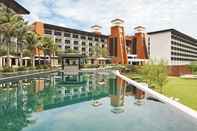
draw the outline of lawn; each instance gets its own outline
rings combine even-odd
[[[164,95],[168,96],[169,97],[173,97],[181,99],[179,101],[179,102],[192,108],[195,110],[197,110],[197,79],[186,79],[175,77],[169,77],[168,83],[165,85],[164,90]]]

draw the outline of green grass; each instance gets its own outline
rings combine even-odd
[[[179,98],[180,99],[179,102],[194,109],[195,110],[197,110],[197,79],[186,79],[175,77],[169,77],[168,83],[165,85],[164,90],[164,95],[168,96],[169,97]]]

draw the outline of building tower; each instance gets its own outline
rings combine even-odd
[[[92,32],[99,36],[100,34],[101,36],[101,29],[102,27],[98,25],[95,25],[91,26],[91,32]]]
[[[147,43],[145,29],[145,28],[141,26],[137,26],[139,27],[134,28],[136,32],[135,34],[136,44],[136,54],[138,58],[139,59],[148,59],[148,56]]]
[[[126,42],[124,32],[124,26],[123,28],[124,21],[120,19],[116,19],[111,21],[111,35],[109,37],[109,44],[108,42],[109,52],[110,56],[114,57],[112,59],[112,63],[115,64],[128,64],[128,60],[126,48]]]

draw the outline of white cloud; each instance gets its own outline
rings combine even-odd
[[[197,4],[196,0],[135,0],[32,0],[31,3],[26,0],[18,0],[31,11],[31,15],[29,17],[30,20],[45,20],[44,16],[49,16],[52,23],[58,23],[69,26],[66,22],[70,21],[69,23],[72,27],[77,26],[85,26],[87,30],[91,25],[96,24],[100,24],[103,28],[104,33],[108,33],[110,29],[110,21],[115,18],[121,18],[125,20],[125,26],[126,30],[129,34],[133,32],[133,28],[138,25],[144,25],[147,29],[147,31],[159,30],[169,28],[175,28],[186,33],[190,34],[194,36],[197,34],[197,30],[195,29],[197,21],[197,13],[195,9]],[[53,19],[53,16],[50,14],[59,16]]]

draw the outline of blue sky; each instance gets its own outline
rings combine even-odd
[[[133,28],[139,25],[145,26],[147,31],[153,31],[170,28],[174,28],[192,36],[197,38],[197,0],[30,0],[16,0],[31,12],[31,14],[25,18],[31,22],[36,21],[42,21],[47,23],[79,29],[86,30],[88,31],[90,27],[95,24],[98,24],[102,26],[102,32],[109,35],[110,27],[110,21],[115,18],[122,18],[125,22],[125,29],[127,34],[133,34],[134,31]]]

